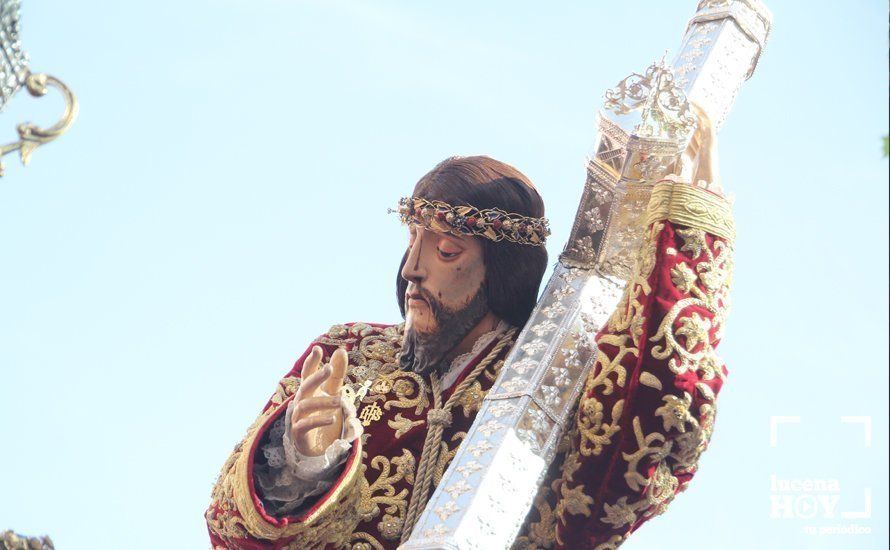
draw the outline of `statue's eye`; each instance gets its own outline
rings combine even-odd
[[[441,258],[447,260],[453,259],[459,255],[462,251],[461,249],[454,245],[450,243],[442,242],[437,248],[438,253]]]

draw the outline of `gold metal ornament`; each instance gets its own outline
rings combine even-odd
[[[0,158],[12,152],[19,151],[22,163],[27,166],[30,160],[31,155],[38,146],[53,141],[68,130],[76,119],[78,112],[78,102],[72,91],[60,80],[44,73],[29,73],[25,79],[25,87],[32,97],[41,97],[47,94],[50,87],[58,88],[65,101],[65,109],[61,118],[54,124],[48,128],[42,128],[30,122],[21,123],[17,127],[19,140],[0,147]],[[5,166],[0,159],[0,177],[4,176]]]
[[[382,410],[375,401],[364,407],[358,418],[361,422],[363,426],[370,426],[372,422],[378,421],[382,416]]]
[[[347,401],[353,404],[357,407],[360,405],[362,399],[367,395],[372,383],[369,379],[362,384],[355,387],[351,385],[344,385],[340,390],[341,394],[345,397]]]
[[[53,76],[41,73],[32,73],[29,66],[30,60],[22,45],[20,38],[21,0],[0,0],[0,78],[0,112],[23,86],[34,98],[46,95],[50,87],[56,88],[63,96],[65,103],[65,110],[59,121],[45,129],[31,123],[20,123],[17,128],[19,136],[19,140],[0,147],[0,178],[4,168],[1,157],[18,150],[23,165],[27,165],[34,150],[39,146],[54,140],[68,130],[77,116],[78,104],[75,96],[65,84]]]

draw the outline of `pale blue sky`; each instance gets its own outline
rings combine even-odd
[[[554,261],[567,235],[584,179],[584,159],[594,136],[594,116],[606,88],[677,46],[694,1],[440,3],[253,0],[121,2],[24,0],[23,39],[35,70],[53,72],[71,85],[81,101],[81,117],[68,135],[38,151],[26,170],[10,157],[0,190],[0,527],[51,535],[60,549],[204,548],[207,544],[202,515],[217,471],[282,375],[313,337],[338,321],[396,322],[395,271],[404,246],[404,231],[387,211],[433,164],[452,154],[489,154],[527,173],[543,194],[554,232],[548,248]],[[721,395],[715,433],[690,490],[632,537],[626,548],[883,548],[887,546],[888,161],[881,157],[880,137],[888,132],[887,2],[772,0],[776,26],[756,75],[746,84],[720,136],[724,185],[736,194],[737,241],[734,304],[722,350],[731,374]],[[807,520],[770,518],[770,478],[839,480],[837,517]],[[51,122],[62,104],[58,98],[35,100],[21,93],[0,117],[0,131],[9,139],[22,119]],[[869,526],[872,535],[804,535],[803,526]],[[780,426],[778,447],[770,447],[770,416],[801,416],[801,424]],[[872,446],[864,446],[862,425],[842,423],[840,416],[871,416]],[[838,512],[862,510],[865,489],[872,490],[871,519],[843,519]]]

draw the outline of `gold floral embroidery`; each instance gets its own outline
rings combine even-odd
[[[632,276],[627,285],[616,309],[610,317],[607,323],[608,333],[617,334],[629,329],[635,343],[639,340],[642,333],[642,323],[643,305],[640,300],[652,292],[648,280],[655,266],[656,258],[658,237],[664,227],[664,223],[657,223],[649,227],[640,245]]]
[[[394,485],[404,479],[408,484],[413,485],[416,465],[414,456],[406,449],[402,449],[402,455],[391,460],[383,456],[376,456],[371,459],[370,464],[371,468],[379,472],[376,480],[369,484],[367,477],[367,468],[363,463],[362,470],[362,478],[359,482],[361,493],[359,512],[362,521],[370,521],[378,516],[383,508],[383,518],[377,525],[382,537],[387,540],[397,540],[400,536],[403,521],[407,507],[407,499],[410,489],[404,488],[397,493]]]
[[[466,432],[456,432],[451,438],[451,442],[455,443],[454,448],[449,450],[449,447],[447,443],[443,441],[441,443],[441,448],[436,466],[434,472],[433,483],[437,486],[440,482],[444,472],[458,451],[460,444],[466,436]]]
[[[392,363],[400,349],[400,345],[402,337],[403,325],[396,325],[391,327],[387,327],[381,330],[379,335],[370,336],[362,339],[359,345],[360,350],[368,362],[377,361],[386,364]]]
[[[381,520],[377,525],[379,531],[385,540],[395,540],[400,538],[403,529],[404,521],[402,517],[389,514],[384,514]]]
[[[609,523],[614,528],[619,528],[634,523],[640,515],[647,517],[652,517],[666,511],[668,505],[674,498],[678,485],[678,479],[672,475],[671,470],[665,461],[661,460],[657,465],[655,471],[650,479],[646,481],[646,487],[643,498],[628,503],[629,496],[622,496],[614,504],[604,503],[603,509],[605,514],[600,520],[605,523]]]
[[[689,266],[684,263],[679,263],[671,269],[671,279],[673,284],[682,292],[688,292],[692,287],[697,279],[696,275]]]
[[[583,515],[589,517],[591,513],[590,507],[593,503],[593,499],[585,493],[585,486],[581,484],[569,489],[567,484],[560,484],[561,497],[558,502],[556,508],[556,513],[562,523],[566,523],[565,514],[567,513],[571,515]]]
[[[716,397],[714,392],[712,388],[707,384],[703,382],[696,382],[695,386],[701,396],[705,399],[709,401],[713,401]]]
[[[662,390],[663,388],[661,381],[655,376],[649,372],[643,371],[640,375],[639,379],[641,384],[648,387],[658,390]]]
[[[638,450],[633,453],[622,453],[623,458],[628,462],[625,479],[631,490],[638,491],[649,484],[649,480],[638,472],[638,465],[645,457],[653,457],[647,462],[657,462],[666,457],[672,446],[672,441],[667,441],[664,435],[658,432],[653,432],[644,436],[641,426],[640,417],[636,416],[632,422]]]
[[[620,365],[621,358],[632,350],[622,349],[613,361],[609,361],[608,355],[599,351],[594,366],[594,375],[588,377],[579,410],[578,423],[580,438],[580,451],[584,456],[599,455],[605,447],[611,443],[611,438],[620,428],[618,421],[622,414],[624,403],[623,399],[617,401],[613,406],[610,412],[611,422],[605,422],[604,406],[592,392],[599,386],[609,387],[608,391],[603,390],[602,394],[607,395],[611,393],[611,381],[606,377],[614,372],[617,376],[617,382],[619,386],[624,386],[626,374],[624,367]]]
[[[685,391],[682,398],[670,394],[662,396],[662,400],[666,403],[655,410],[655,414],[662,417],[664,429],[667,433],[671,429],[675,429],[680,432],[686,432],[686,423],[694,423],[697,427],[697,421],[690,413],[689,409],[692,402],[692,397]]]
[[[692,352],[701,343],[708,341],[711,325],[709,320],[700,316],[698,313],[694,312],[690,315],[679,320],[680,327],[676,331],[676,336],[685,336],[685,342],[684,346],[686,350]]]
[[[592,371],[586,381],[577,418],[577,426],[580,438],[580,453],[585,456],[599,456],[612,441],[612,436],[621,429],[619,424],[624,408],[624,399],[618,399],[612,406],[607,417],[601,398],[612,394],[616,386],[623,388],[626,382],[627,372],[622,363],[627,355],[639,357],[639,347],[644,321],[642,300],[652,292],[648,280],[655,266],[658,238],[664,228],[664,223],[655,223],[648,230],[641,244],[632,277],[627,286],[616,310],[607,322],[608,332],[601,334],[597,340],[598,344],[614,346],[618,351],[611,357],[599,349]]]
[[[414,415],[420,415],[429,405],[429,392],[427,384],[423,377],[413,372],[396,369],[389,372],[380,372],[372,387],[372,391],[364,398],[362,402],[384,401],[383,408],[388,411],[393,408],[404,409],[414,408]],[[387,388],[388,392],[379,392],[373,391],[375,387],[379,390]],[[389,399],[390,392],[395,395],[395,399]]]
[[[574,475],[581,466],[580,453],[574,448],[567,453],[561,469],[562,480],[571,482],[574,481]]]
[[[353,343],[369,335],[382,333],[382,329],[378,328],[366,323],[354,323],[350,325],[342,324],[333,325],[326,334],[316,340],[317,343],[338,347]]]
[[[700,456],[707,447],[713,431],[713,426],[716,410],[712,404],[704,403],[699,408],[700,419],[692,423],[692,429],[676,437],[674,446],[669,456],[675,461],[674,471],[680,473],[693,472],[696,468]]]
[[[658,464],[647,488],[646,495],[647,510],[643,514],[649,516],[659,515],[665,511],[668,504],[674,499],[678,485],[678,480],[672,473],[671,469],[665,460],[661,460]]]
[[[364,532],[355,532],[352,536],[350,546],[349,545],[350,550],[384,550],[385,547],[374,537],[368,533]]]
[[[609,540],[596,546],[595,546],[593,550],[617,550],[626,539],[626,535],[614,535],[609,538]]]
[[[702,379],[723,378],[720,361],[711,342],[710,331],[715,331],[714,341],[721,337],[729,305],[729,276],[732,266],[731,248],[722,241],[714,241],[713,250],[705,244],[705,233],[699,229],[677,229],[677,234],[686,241],[681,249],[695,255],[694,259],[705,253],[705,259],[697,264],[694,271],[684,263],[686,274],[679,279],[671,277],[677,289],[689,296],[676,302],[662,320],[655,335],[649,341],[656,343],[651,350],[651,355],[657,359],[670,359],[667,366],[676,374],[682,374],[690,370],[700,374]],[[690,308],[701,308],[711,313],[712,319],[708,319]],[[684,339],[682,344],[678,337]]]
[[[625,525],[631,524],[637,519],[637,515],[633,505],[627,504],[628,496],[622,496],[613,504],[605,503],[603,508],[606,515],[600,518],[603,523],[608,523],[614,528],[619,528]]]
[[[684,241],[680,248],[681,252],[688,252],[692,260],[698,259],[702,252],[707,249],[707,242],[705,233],[703,230],[691,227],[683,228],[677,227],[676,232]]]
[[[233,513],[238,510],[232,497],[235,461],[241,453],[242,442],[237,445],[229,456],[222,468],[211,495],[211,504],[205,515],[209,528],[220,537],[227,540],[234,538],[245,538],[247,534],[243,519]]]
[[[556,526],[556,515],[549,502],[549,498],[552,491],[545,485],[541,485],[533,504],[534,510],[537,514],[538,521],[528,523],[527,533],[516,538],[511,550],[532,550],[552,548],[557,539]]]
[[[486,393],[482,389],[480,382],[476,380],[466,389],[459,402],[464,416],[471,419],[475,413],[480,410],[483,399]]]
[[[722,336],[728,310],[732,260],[732,245],[705,232],[731,238],[732,223],[727,211],[715,216],[697,209],[712,199],[684,188],[675,193],[663,185],[661,194],[650,203],[649,222],[634,269],[618,307],[597,339],[600,349],[585,385],[575,423],[579,435],[566,455],[558,484],[561,496],[555,508],[561,525],[567,526],[565,514],[573,515],[573,505],[593,515],[592,506],[578,506],[583,486],[572,486],[583,457],[600,456],[614,440],[625,409],[623,388],[630,374],[622,363],[648,355],[667,365],[636,373],[639,391],[659,391],[660,402],[642,416],[633,416],[622,441],[636,442],[636,449],[620,453],[626,464],[624,481],[633,492],[616,495],[613,501],[597,502],[596,519],[614,529],[623,531],[594,547],[599,550],[614,550],[624,542],[631,524],[664,512],[677,493],[684,489],[679,474],[695,472],[699,457],[710,441],[716,409],[714,403],[719,382],[707,382],[726,375],[713,346]],[[689,217],[691,227],[670,227],[677,240],[676,248],[670,247],[664,255],[673,288],[682,295],[661,319],[648,328],[645,311],[653,295],[648,283],[659,260],[658,244],[666,232],[666,218],[678,223],[675,215]],[[658,422],[651,433],[645,433],[641,419],[651,416]],[[647,404],[652,398],[652,393],[646,395]],[[616,393],[611,401],[604,397]],[[696,376],[677,378],[688,373]],[[697,202],[684,205],[686,199]]]
[[[290,396],[295,394],[300,385],[301,380],[299,377],[289,376],[282,379],[279,384],[270,400],[274,405],[279,405]]]
[[[396,357],[400,347],[404,326],[403,324],[386,327],[377,327],[364,323],[356,323],[352,325],[335,325],[324,335],[315,341],[316,343],[334,347],[341,347],[348,348],[349,368],[345,383],[355,386],[356,391],[365,380],[375,380],[380,373],[391,372],[397,369]]]
[[[621,453],[628,464],[624,479],[633,491],[642,491],[641,498],[630,500],[632,496],[621,496],[616,502],[603,504],[604,516],[599,519],[617,528],[633,523],[641,516],[647,518],[663,513],[678,491],[683,489],[676,475],[680,473],[694,473],[700,455],[706,448],[713,430],[715,393],[705,380],[724,376],[713,343],[720,337],[728,310],[729,275],[732,265],[731,250],[725,242],[716,240],[709,247],[704,230],[693,228],[677,228],[676,233],[684,242],[680,250],[688,255],[689,260],[682,259],[671,271],[671,280],[677,290],[686,295],[675,303],[667,313],[650,341],[655,343],[649,353],[658,360],[668,359],[668,371],[674,374],[696,373],[701,379],[694,386],[706,402],[698,406],[698,418],[694,412],[693,396],[685,390],[681,395],[668,394],[662,395],[662,405],[653,412],[662,422],[664,433],[654,432],[645,435],[638,416],[632,420],[638,450],[632,453]],[[640,473],[640,464],[644,473],[654,464],[655,470],[648,476]],[[691,268],[690,261],[704,258]],[[672,431],[677,433],[672,438],[666,438]],[[651,373],[641,373],[657,380]],[[704,315],[702,311],[710,312],[710,318]]]
[[[535,509],[538,513],[539,521],[531,523],[528,536],[529,540],[535,547],[550,548],[554,545],[556,538],[556,515],[548,501],[549,489],[543,488],[537,496],[534,505]]]
[[[384,395],[388,393],[392,388],[392,382],[384,377],[379,377],[373,384],[370,389],[373,394]]]
[[[403,417],[402,413],[397,413],[394,418],[388,421],[389,427],[395,430],[395,438],[398,439],[402,437],[405,433],[414,427],[424,423],[424,419],[415,420],[411,420]]]

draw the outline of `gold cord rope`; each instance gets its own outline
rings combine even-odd
[[[439,377],[435,373],[431,375],[431,385],[434,407],[427,413],[427,423],[428,429],[415,478],[415,483],[404,521],[401,539],[402,544],[408,539],[422,509],[427,503],[440,451],[444,428],[450,426],[452,418],[451,408],[460,401],[467,389],[494,360],[508,344],[512,343],[513,337],[518,329],[511,328],[501,336],[500,340],[489,353],[456,388],[444,406],[441,405],[442,397]]]

